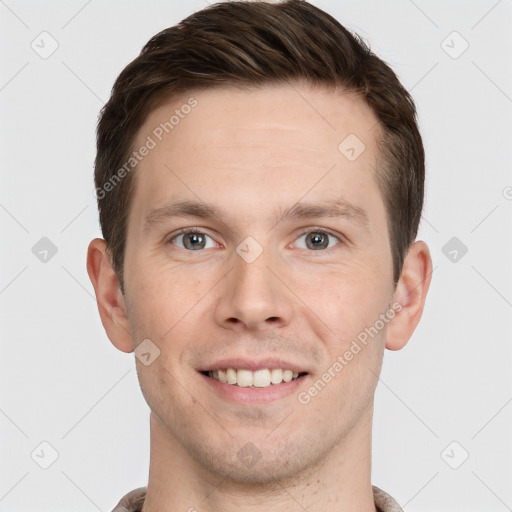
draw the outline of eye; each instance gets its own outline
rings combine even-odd
[[[203,233],[198,230],[193,229],[189,229],[171,238],[170,242],[179,247],[186,250],[198,250],[211,248],[215,247],[215,243],[213,239],[209,236]]]
[[[316,229],[307,232],[298,238],[296,242],[297,247],[302,249],[319,250],[328,249],[340,243],[339,239],[333,235],[325,231],[320,229]]]

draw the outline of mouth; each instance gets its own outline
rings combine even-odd
[[[305,377],[308,373],[295,371],[290,369],[276,368],[265,368],[254,370],[231,368],[225,368],[216,370],[205,370],[200,373],[221,383],[244,388],[265,388],[291,382]]]
[[[207,387],[219,398],[228,403],[245,406],[258,406],[292,399],[299,389],[307,385],[306,380],[312,378],[312,371],[308,364],[276,357],[236,357],[226,358],[195,369]]]

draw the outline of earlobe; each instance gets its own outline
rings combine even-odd
[[[125,301],[120,289],[119,281],[112,266],[108,252],[105,240],[97,238],[90,242],[87,255],[87,271],[94,288],[100,317],[108,337],[115,347],[124,352],[134,352],[130,329],[130,325],[128,320]]]
[[[432,275],[432,262],[428,246],[422,241],[416,241],[410,247],[405,258],[401,275],[393,296],[393,303],[401,304],[401,309],[388,324],[386,334],[386,348],[393,350],[399,350],[407,344],[421,318]]]

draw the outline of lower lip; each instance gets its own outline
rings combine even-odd
[[[304,380],[308,375],[303,376],[289,382],[283,382],[279,384],[272,384],[264,388],[250,387],[242,387],[221,382],[209,376],[199,373],[200,376],[213,388],[215,392],[223,398],[239,404],[263,404],[272,402],[296,392],[297,388],[303,384]]]

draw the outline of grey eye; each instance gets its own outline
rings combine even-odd
[[[301,248],[313,250],[320,250],[329,248],[335,245],[339,241],[334,236],[324,232],[318,231],[312,231],[303,235],[297,239],[297,246]]]
[[[188,233],[183,233],[179,235],[174,239],[177,246],[187,250],[199,250],[214,247],[215,245],[214,241],[207,235],[203,233],[195,232],[190,232]]]

